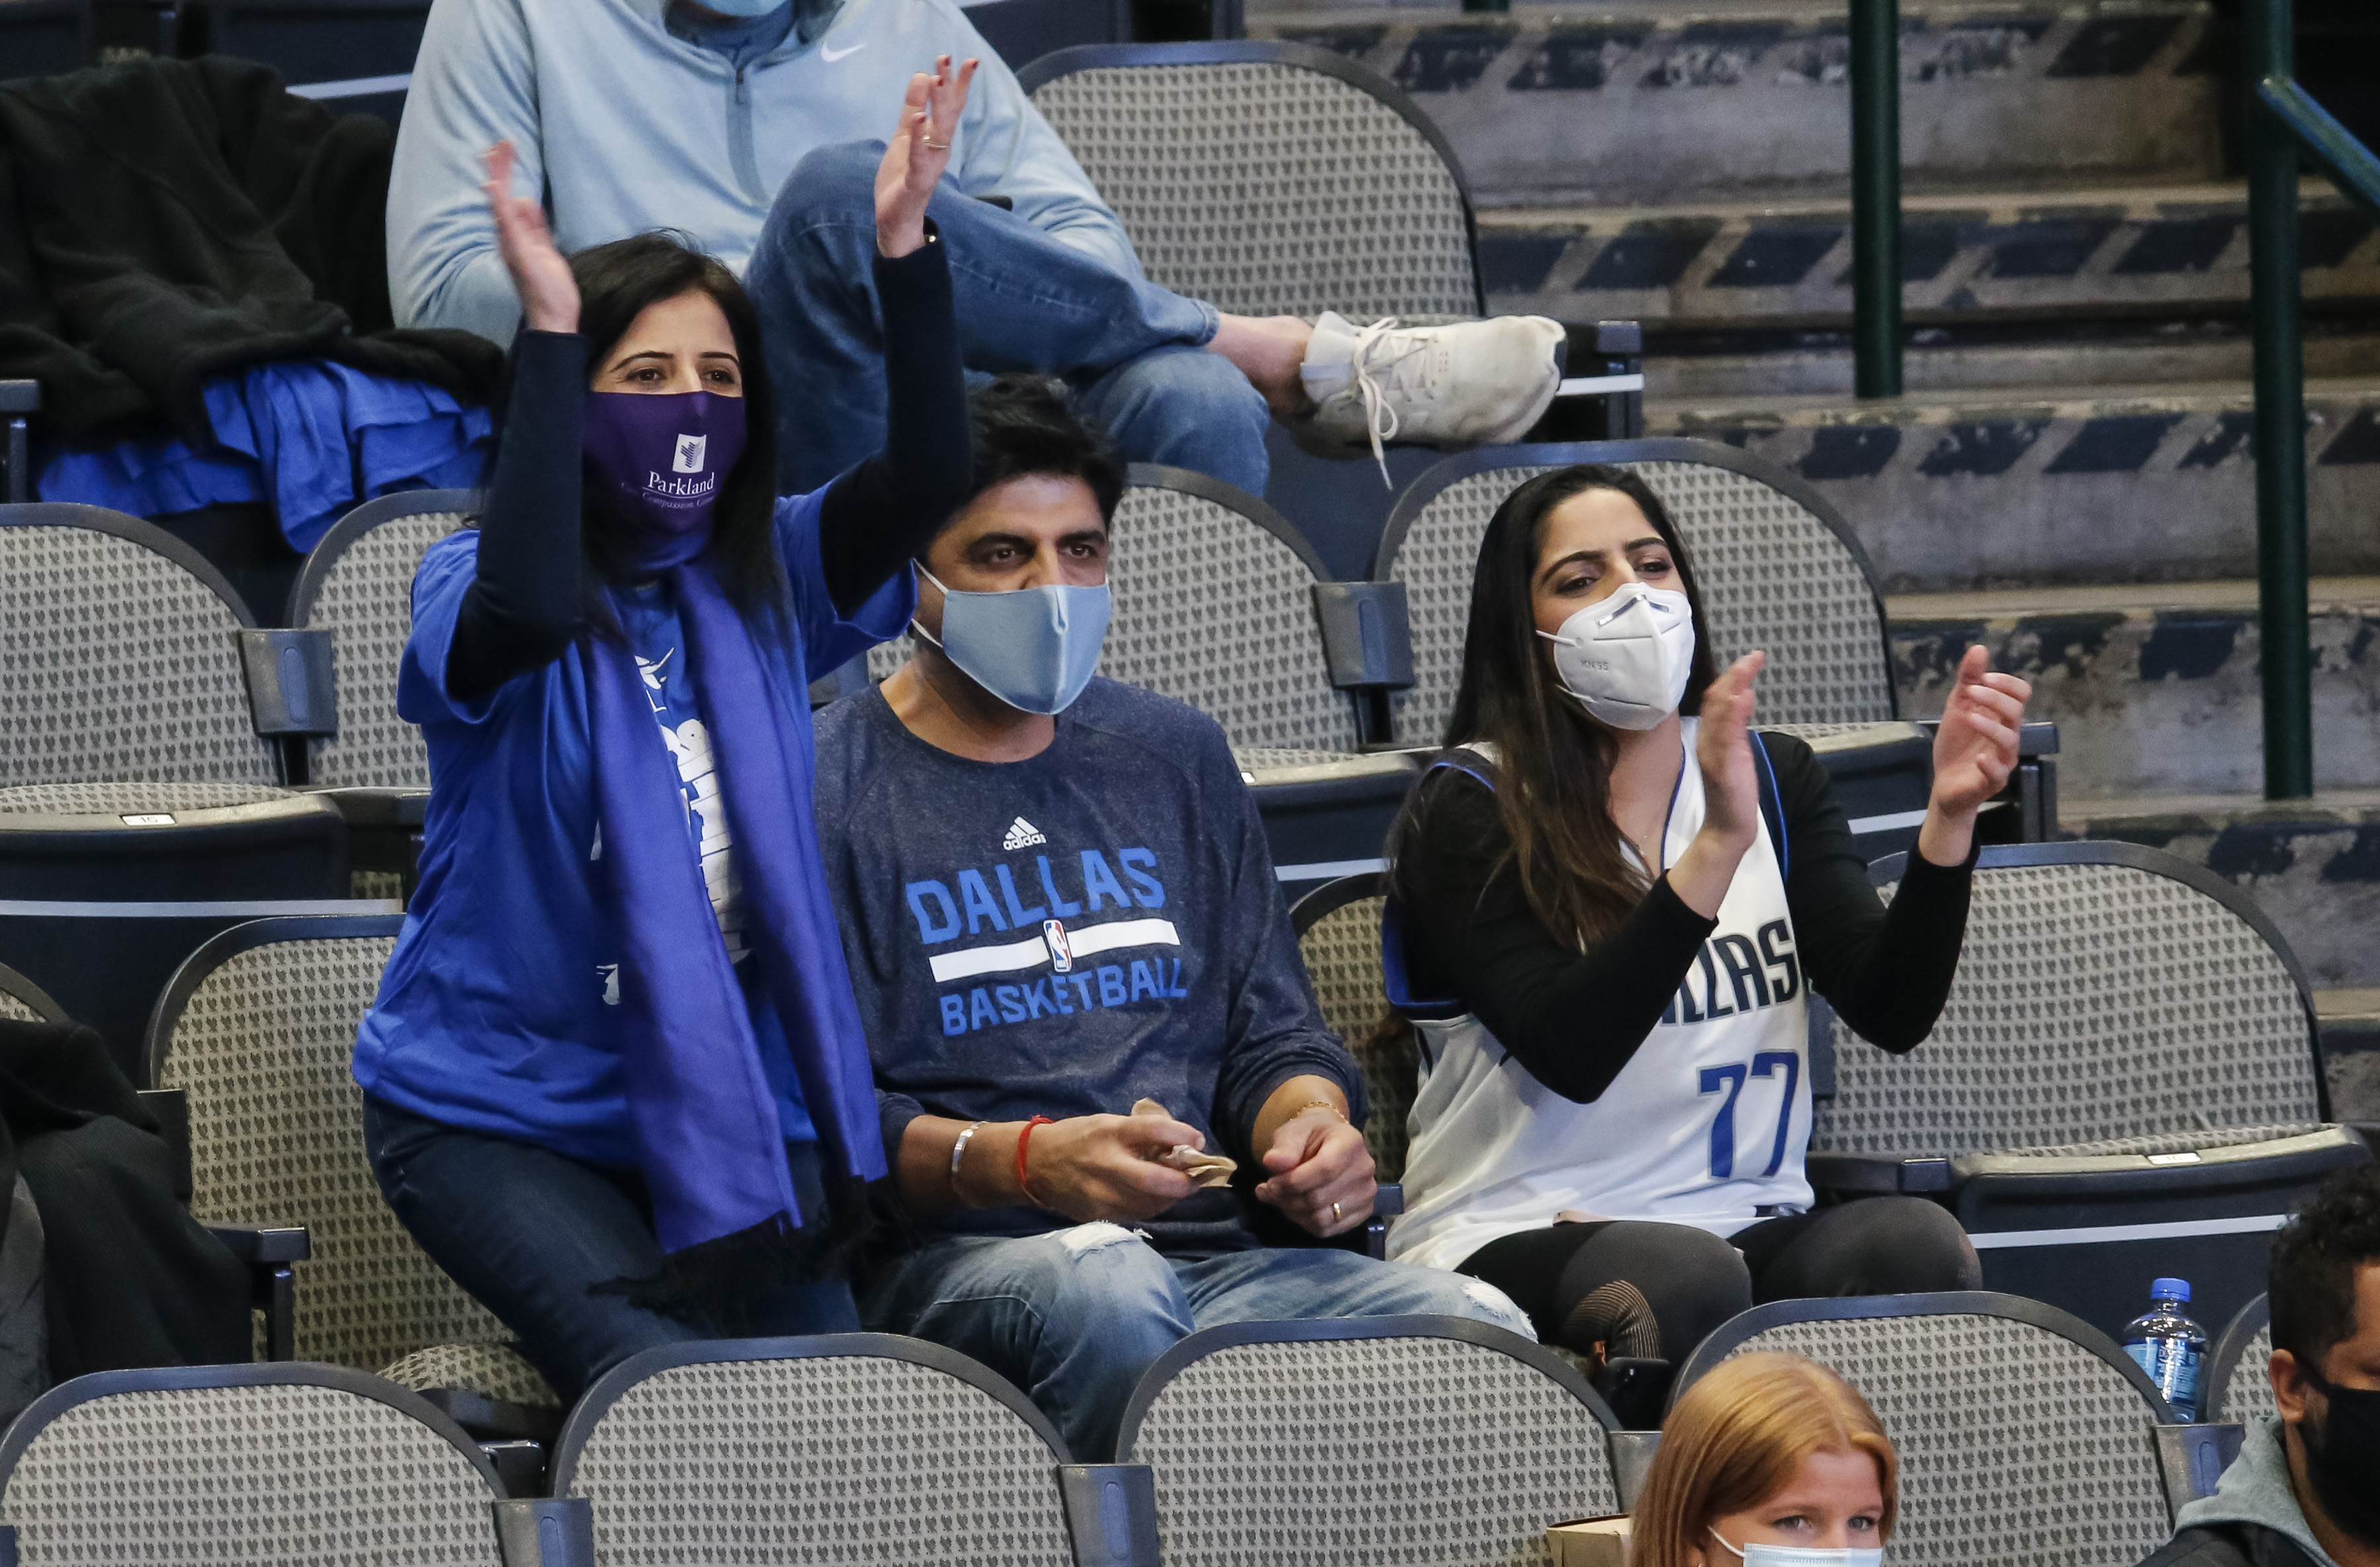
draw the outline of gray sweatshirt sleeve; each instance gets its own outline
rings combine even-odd
[[[518,152],[513,185],[516,193],[542,192],[545,181],[532,48],[518,0],[436,0],[414,67],[392,169],[385,224],[391,303],[397,326],[457,328],[508,344],[519,324],[520,306],[497,249],[493,225],[483,192],[485,152],[501,140],[510,140]]]
[[[1220,760],[1201,770],[1208,781],[1201,790],[1231,856],[1232,945],[1228,954],[1229,1028],[1214,1100],[1214,1127],[1234,1159],[1261,1156],[1252,1144],[1257,1119],[1269,1097],[1289,1078],[1311,1075],[1336,1081],[1348,1099],[1350,1120],[1362,1126],[1367,1110],[1361,1071],[1321,1016],[1295,939],[1255,802],[1218,731],[1213,747]]]

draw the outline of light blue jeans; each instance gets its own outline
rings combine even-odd
[[[868,1329],[922,1337],[990,1366],[1026,1392],[1059,1428],[1075,1462],[1106,1462],[1113,1452],[1125,1403],[1148,1365],[1194,1330],[1237,1322],[1429,1314],[1468,1318],[1534,1339],[1529,1320],[1502,1293],[1480,1281],[1432,1269],[1378,1261],[1336,1248],[1249,1250],[1198,1261],[1172,1261],[1129,1230],[1113,1223],[1091,1223],[1032,1238],[948,1237],[872,1269],[858,1288],[860,1313]]]
[[[1038,371],[1063,376],[1074,388],[1077,413],[1107,431],[1127,461],[1163,464],[1209,474],[1259,495],[1266,486],[1268,405],[1241,371],[1205,348],[1219,322],[1213,307],[1123,275],[1004,211],[943,186],[928,207],[947,249],[963,360],[971,372]],[[779,490],[786,494],[811,491],[883,447],[886,431],[886,375],[874,279],[873,178],[883,143],[858,142],[820,149],[802,159],[781,189],[748,263],[745,283],[762,322],[771,388],[777,402]]]

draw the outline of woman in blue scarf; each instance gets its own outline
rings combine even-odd
[[[862,1184],[886,1173],[866,1049],[815,844],[808,682],[903,629],[916,591],[904,565],[968,493],[968,431],[947,267],[928,211],[975,67],[915,77],[877,180],[875,281],[884,326],[891,434],[886,450],[815,493],[778,500],[770,398],[754,313],[731,273],[665,235],[642,235],[562,258],[534,200],[510,194],[511,148],[491,152],[488,195],[524,315],[503,439],[480,525],[433,545],[417,573],[397,707],[425,731],[433,775],[418,893],[355,1051],[369,1148],[385,1197],[431,1257],[500,1317],[565,1401],[626,1354],[673,1339],[856,1330],[859,1324],[838,1260],[859,1219]]]

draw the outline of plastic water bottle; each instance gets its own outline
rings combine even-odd
[[[2126,1330],[2125,1349],[2157,1386],[2169,1404],[2187,1421],[2197,1419],[2200,1370],[2208,1341],[2205,1331],[2180,1308],[2192,1299],[2189,1282],[2177,1278],[2159,1278],[2153,1282],[2151,1309],[2132,1321]]]

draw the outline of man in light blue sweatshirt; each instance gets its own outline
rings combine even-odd
[[[459,327],[508,342],[518,320],[480,188],[484,152],[509,139],[527,183],[543,191],[557,241],[565,252],[656,228],[678,229],[743,274],[768,329],[769,368],[779,396],[781,490],[814,489],[883,444],[884,363],[870,271],[873,171],[886,136],[881,105],[940,55],[982,60],[953,150],[949,176],[930,209],[951,259],[964,358],[977,370],[1043,370],[1067,377],[1083,415],[1105,428],[1127,458],[1200,470],[1260,494],[1267,480],[1264,431],[1271,416],[1310,418],[1324,432],[1359,441],[1377,430],[1446,443],[1517,438],[1542,412],[1559,380],[1560,327],[1541,318],[1515,317],[1444,328],[1358,329],[1338,319],[1236,318],[1146,282],[1119,219],[953,0],[434,0],[413,76],[392,175],[386,231],[392,300],[399,325]]]

